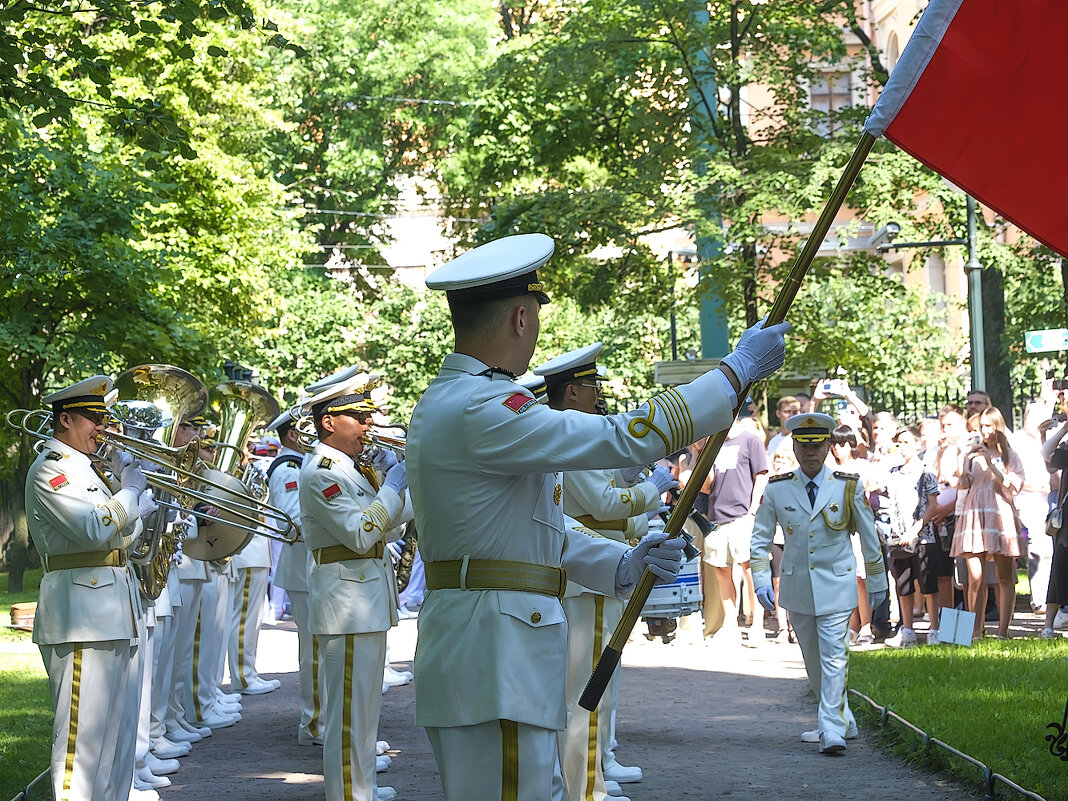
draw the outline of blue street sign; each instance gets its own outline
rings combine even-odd
[[[1032,353],[1068,350],[1068,329],[1051,329],[1047,330],[1030,331],[1025,334],[1025,344],[1027,352]]]

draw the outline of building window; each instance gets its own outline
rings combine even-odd
[[[813,77],[810,87],[810,105],[813,111],[819,113],[815,126],[818,133],[823,136],[829,136],[841,128],[836,119],[836,113],[853,106],[851,74],[848,70],[821,73]]]

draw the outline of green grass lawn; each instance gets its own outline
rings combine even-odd
[[[1062,724],[1068,695],[1068,639],[1046,641],[1031,637],[1004,641],[986,637],[969,648],[943,646],[857,651],[850,654],[849,685],[936,738],[973,757],[1009,779],[1049,800],[1068,798],[1068,765],[1049,751],[1047,723]],[[908,759],[923,760],[920,738],[892,720],[887,725],[885,742]],[[955,759],[934,762],[932,766],[948,771],[973,787],[982,780],[978,768]],[[853,711],[867,721],[869,732],[875,719],[866,703],[854,698]]]
[[[36,600],[42,570],[26,571],[24,582],[25,592],[8,594],[8,574],[0,574],[0,801],[12,798],[48,767],[52,719],[51,698],[40,654],[32,642],[30,633],[9,629],[11,604]]]

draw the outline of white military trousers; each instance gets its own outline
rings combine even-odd
[[[361,634],[318,635],[320,657],[323,661],[326,693],[329,700],[323,717],[324,729],[323,760],[326,801],[376,801],[376,746],[381,707],[383,672],[386,647],[386,631]]]
[[[127,640],[51,645],[40,645],[44,665],[48,675],[55,713],[52,738],[51,775],[54,798],[58,801],[126,801],[132,786],[135,752],[136,727],[127,726],[128,704],[136,705],[134,665],[137,647]]]
[[[802,652],[809,680],[818,701],[817,728],[819,732],[831,732],[844,739],[848,727],[857,725],[848,704],[846,686],[848,651],[848,625],[852,610],[817,616],[789,611],[789,617]]]

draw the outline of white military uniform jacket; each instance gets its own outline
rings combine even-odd
[[[303,534],[309,551],[342,545],[356,552],[368,552],[376,543],[399,538],[401,532],[397,527],[411,518],[411,506],[391,488],[375,489],[349,456],[320,442],[306,458],[299,474],[299,494]],[[354,559],[312,566],[309,587],[309,628],[313,634],[332,635],[386,631],[398,622],[397,587],[390,555],[386,551],[381,558]]]
[[[615,470],[599,469],[584,471],[570,471],[565,474],[563,484],[563,506],[565,514],[577,519],[580,524],[595,531],[603,537],[629,544],[648,533],[648,518],[645,513],[660,508],[660,497],[655,484],[645,481],[629,487],[624,485]],[[576,595],[589,590],[569,580],[564,596]]]
[[[93,470],[88,456],[50,437],[28,470],[25,497],[29,533],[46,567],[51,556],[125,550],[141,532],[137,495],[131,490],[120,490],[113,495],[106,481]],[[42,578],[33,639],[39,645],[137,639],[137,620],[142,612],[137,584],[128,566],[102,566],[47,571]]]
[[[874,592],[888,589],[885,568],[874,524],[874,515],[866,499],[862,482],[857,480],[852,500],[854,514],[852,527],[846,519],[849,506],[844,495],[848,479],[855,475],[824,469],[816,481],[819,486],[814,505],[810,505],[806,488],[808,479],[799,468],[790,473],[770,478],[756,516],[751,542],[752,566],[755,586],[772,586],[768,555],[778,523],[783,529],[785,540],[779,587],[779,602],[788,610],[816,616],[851,610],[857,606],[856,561],[849,536],[854,529],[859,534],[867,570],[867,590]]]
[[[301,524],[299,496],[299,476],[304,456],[292,448],[283,447],[269,471],[268,484],[271,504],[284,512],[292,519],[299,529]],[[311,556],[303,537],[293,543],[282,547],[275,570],[274,584],[283,589],[296,592],[307,592],[312,563]]]
[[[559,412],[537,403],[530,392],[499,373],[482,375],[488,366],[465,354],[451,353],[415,408],[407,440],[406,457],[422,557],[428,563],[464,559],[510,560],[552,567],[564,566],[575,581],[602,594],[614,594],[616,570],[625,545],[565,529],[560,470],[580,470],[646,464],[730,423],[732,411],[725,382],[711,375],[660,394],[634,412],[607,417],[572,411]],[[420,613],[415,673],[417,724],[430,727],[466,726],[503,718],[552,730],[565,727],[566,624],[562,607],[557,598],[529,592],[444,589],[430,591]]]

